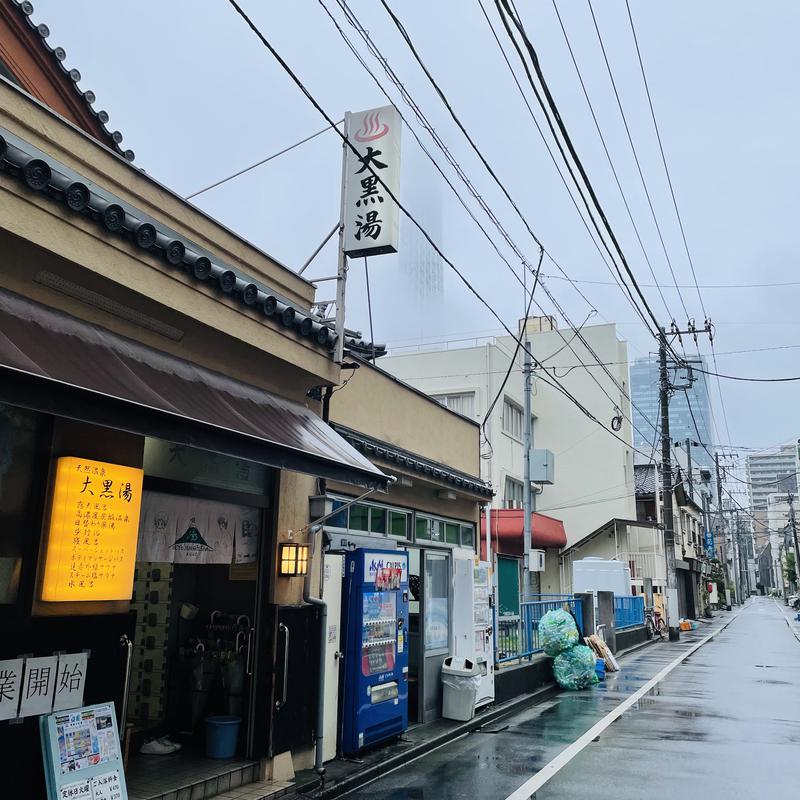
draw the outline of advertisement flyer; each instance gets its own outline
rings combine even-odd
[[[56,715],[55,722],[61,775],[66,774],[120,758],[113,723],[113,707],[109,704]]]

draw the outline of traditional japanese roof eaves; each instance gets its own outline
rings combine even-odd
[[[372,460],[378,459],[384,462],[393,463],[406,470],[418,473],[426,478],[451,485],[463,492],[487,498],[493,497],[495,491],[483,481],[437,462],[386,443],[336,423],[330,423],[334,430],[350,443],[354,447]]]
[[[41,194],[56,203],[61,203],[72,213],[90,219],[107,236],[123,237],[139,248],[163,259],[168,265],[189,275],[195,281],[214,287],[220,294],[240,303],[265,320],[270,319],[296,335],[309,340],[313,345],[331,352],[337,338],[335,332],[310,310],[296,306],[238,269],[227,264],[210,252],[60,163],[48,157],[36,148],[0,127],[0,170],[26,186],[29,191]],[[345,347],[351,346],[345,337]]]
[[[62,46],[53,46],[47,41],[50,35],[50,31],[47,25],[43,23],[36,24],[32,19],[34,8],[32,3],[27,0],[11,0],[12,5],[17,8],[25,22],[39,37],[45,50],[51,54],[53,62],[69,81],[77,95],[82,98],[85,107],[95,120],[107,140],[103,143],[110,147],[129,161],[133,161],[135,156],[134,150],[122,148],[123,135],[117,130],[112,130],[108,127],[109,115],[105,110],[96,110],[94,106],[96,99],[94,92],[90,90],[83,90],[79,87],[82,77],[78,69],[65,67],[66,52]]]

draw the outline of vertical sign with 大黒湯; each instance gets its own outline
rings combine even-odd
[[[41,600],[50,602],[124,600],[130,599],[135,565],[142,493],[143,471],[136,468],[72,457],[57,458],[50,512],[50,523],[44,566]]]
[[[400,146],[401,120],[397,109],[392,105],[360,112],[348,114],[348,139],[353,149],[346,146],[344,185],[344,251],[350,257],[375,255],[397,252],[399,235],[399,207],[393,198],[399,198],[400,184]]]

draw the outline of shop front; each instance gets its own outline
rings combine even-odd
[[[307,543],[308,501],[324,479],[358,491],[386,489],[387,477],[321,419],[320,391],[339,382],[339,367],[332,359],[332,332],[311,312],[315,287],[209,218],[10,84],[0,82],[0,480],[0,759],[9,798],[44,798],[38,719],[61,704],[60,693],[69,689],[71,707],[113,701],[128,777],[137,797],[159,798],[186,786],[209,797],[219,788],[302,765],[315,737],[319,610],[303,601],[303,563],[285,569],[279,557],[286,542]],[[207,760],[206,720],[219,717],[216,741],[230,757]]]
[[[312,503],[312,518],[341,509],[324,522],[325,543],[329,554],[360,548],[394,549],[408,554],[408,629],[404,644],[408,652],[408,717],[411,724],[438,719],[442,713],[441,665],[448,656],[476,657],[478,638],[481,652],[485,651],[490,620],[482,621],[476,630],[475,603],[475,574],[489,576],[477,560],[477,532],[480,508],[492,495],[492,490],[475,476],[480,472],[478,426],[371,364],[357,360],[358,367],[346,386],[333,393],[330,404],[332,426],[345,440],[381,470],[396,477],[385,497],[371,497],[343,507],[354,499],[352,491],[335,482],[328,482],[326,495]],[[489,658],[482,662],[489,673],[493,667]],[[488,587],[480,597],[488,605]]]

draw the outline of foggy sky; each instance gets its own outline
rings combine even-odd
[[[797,280],[798,97],[800,4],[792,2],[632,2],[633,14],[688,241],[701,285]],[[50,26],[50,43],[67,49],[66,66],[80,69],[83,89],[92,89],[142,169],[184,195],[325,127],[322,119],[224,0],[140,0],[123,4],[76,0],[36,0],[33,20]],[[426,2],[392,2],[426,62],[530,224],[572,279],[612,280],[584,228],[512,82],[476,0]],[[287,265],[297,269],[336,222],[339,204],[341,147],[330,131],[283,157],[196,199],[198,205]],[[333,118],[387,102],[345,46],[316,0],[286,3],[245,0],[245,8]],[[715,343],[721,372],[755,376],[799,374],[797,349],[734,355],[727,352],[798,343],[797,287],[701,290],[717,331]],[[640,284],[652,283],[590,116],[550,0],[517,2],[569,131]],[[641,187],[585,1],[557,0],[601,126],[671,313],[682,326],[686,322]],[[679,285],[691,285],[691,275],[666,184],[623,0],[594,0],[595,11]],[[445,266],[445,302],[439,311],[420,318],[398,275],[395,255],[370,260],[375,340],[404,345],[423,337],[455,339],[499,329],[499,325]],[[476,185],[532,262],[538,254],[534,243],[449,118],[379,3],[359,0],[351,6]],[[520,288],[444,184],[441,246],[512,329],[524,311]],[[797,384],[753,384],[722,381],[732,444],[764,447],[796,437]],[[615,321],[635,356],[652,351],[654,344],[616,286],[580,284],[599,313],[592,322]],[[348,326],[368,330],[361,261],[352,265],[348,296]],[[548,284],[576,324],[590,309],[567,282],[551,279]],[[335,270],[335,247],[331,243],[307,274],[326,275]],[[325,1],[387,87],[386,80],[332,0]],[[703,316],[694,288],[681,289],[690,315],[701,324]],[[710,389],[721,443],[728,444],[714,379]],[[644,289],[653,310],[668,325],[669,318],[654,288]],[[404,131],[403,150],[418,147],[408,131]],[[501,31],[491,0],[483,1]],[[412,161],[430,169],[424,155]],[[416,177],[404,171],[404,186]]]

